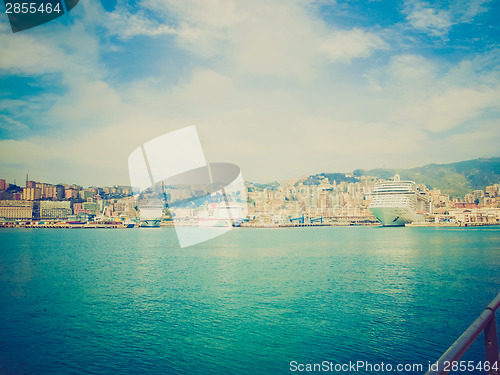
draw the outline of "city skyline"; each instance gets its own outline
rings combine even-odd
[[[499,26],[494,17],[500,10],[499,2],[479,0],[425,3],[412,1],[354,3],[321,1],[307,2],[183,2],[151,0],[138,2],[81,2],[71,13],[36,28],[12,35],[5,12],[0,18],[0,45],[5,53],[0,56],[0,169],[4,179],[22,181],[27,172],[33,180],[57,183],[62,181],[87,186],[128,185],[127,157],[133,149],[152,138],[189,125],[197,126],[207,159],[239,164],[247,180],[265,182],[324,172],[347,172],[360,168],[410,168],[432,163],[446,163],[498,155],[500,136],[500,85]]]
[[[292,180],[300,180],[310,178],[314,178],[318,176],[335,175],[356,176],[385,179],[386,177],[392,178],[394,174],[406,174],[410,172],[412,174],[420,175],[421,183],[429,183],[429,179],[433,179],[433,177],[422,175],[418,171],[429,167],[450,168],[455,169],[457,165],[465,163],[478,163],[485,162],[489,163],[500,157],[493,157],[491,158],[481,158],[470,160],[463,160],[457,163],[435,164],[429,164],[412,169],[392,168],[383,168],[371,170],[360,168],[348,171],[322,171],[318,173],[307,173],[286,178],[263,181],[245,179],[245,183],[263,185],[272,185],[276,183],[286,183]],[[42,178],[35,181],[31,178],[29,174],[26,174],[25,179],[21,181],[5,179],[5,176],[0,176],[0,187],[4,184],[17,186],[21,188],[29,185],[29,183],[46,184],[54,186],[60,185],[65,187],[96,188],[131,187],[131,183],[120,184],[112,183],[100,185],[96,184],[91,185],[87,184],[80,184],[70,181],[59,181],[55,182]],[[495,174],[494,167],[487,167],[476,164],[473,175],[481,171],[482,175],[491,173],[492,179],[487,182],[484,179],[485,187],[489,184],[495,184]],[[430,186],[437,189],[445,189],[446,184],[444,180],[439,186]],[[475,188],[472,185],[464,188],[470,190]],[[380,173],[388,176],[380,178]],[[461,194],[451,194],[459,197]],[[415,177],[406,177],[411,180]],[[390,176],[386,173],[392,173]],[[485,170],[479,171],[484,168]]]
[[[243,201],[237,197],[241,191],[234,195],[231,218],[240,217],[234,224],[238,226],[297,226],[296,220],[301,225],[351,225],[356,224],[373,225],[379,221],[385,226],[394,223],[384,219],[380,210],[371,213],[373,203],[379,196],[377,207],[387,207],[386,184],[394,184],[415,197],[420,203],[414,214],[408,213],[404,220],[417,221],[417,226],[432,226],[437,224],[446,226],[475,225],[498,225],[500,218],[500,184],[494,184],[467,193],[462,197],[453,197],[443,191],[410,181],[401,181],[397,178],[389,182],[374,177],[364,176],[337,181],[330,176],[319,176],[313,184],[310,178],[289,180],[272,187],[250,183],[246,184]],[[104,187],[84,188],[73,185],[51,185],[43,182],[27,181],[25,188],[0,192],[0,227],[50,226],[59,228],[88,226],[94,229],[104,224],[114,228],[132,228],[130,220],[140,220],[140,226],[171,226],[182,227],[201,226],[214,215],[228,226],[225,220],[232,219],[219,216],[222,211],[216,211],[218,206],[226,207],[228,201],[217,190],[207,195],[201,186],[196,187],[183,185],[167,186],[162,185],[164,200],[161,204],[156,193],[150,192],[139,198],[133,196],[132,187]],[[143,208],[151,208],[155,209],[154,216],[143,216]],[[5,179],[0,179],[0,191],[6,188]],[[197,204],[193,204],[193,194],[200,197]],[[164,207],[147,204],[151,199]],[[147,224],[148,219],[156,223]],[[57,222],[46,223],[49,219]],[[398,199],[398,193],[392,195]],[[376,187],[381,183],[382,189]]]

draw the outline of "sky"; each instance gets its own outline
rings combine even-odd
[[[0,177],[23,186],[27,173],[31,180],[53,183],[74,183],[84,186],[129,185],[127,159],[134,149],[163,134],[192,125],[196,125],[206,161],[238,164],[246,181],[268,182],[324,172],[349,172],[355,169],[416,167],[431,163],[445,163],[500,155],[500,1],[476,0],[421,1],[409,0],[360,1],[254,0],[167,0],[109,1],[83,0],[67,14],[38,27],[12,34],[4,6],[0,4]]]

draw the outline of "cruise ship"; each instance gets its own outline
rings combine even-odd
[[[425,220],[423,214],[431,211],[431,202],[429,197],[417,190],[415,182],[411,181],[401,181],[400,176],[396,174],[393,180],[389,181],[381,181],[377,182],[374,189],[371,194],[372,200],[369,209],[377,219],[384,226],[403,226],[408,223]]]

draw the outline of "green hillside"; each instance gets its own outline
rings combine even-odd
[[[487,185],[500,184],[500,157],[491,157],[446,164],[431,164],[420,167],[409,169],[389,169],[355,170],[351,175],[343,173],[324,173],[312,175],[302,182],[306,185],[319,185],[324,178],[328,179],[330,183],[337,182],[355,182],[359,181],[361,176],[371,176],[386,179],[391,179],[396,173],[400,175],[402,180],[411,180],[416,182],[425,184],[429,189],[440,189],[444,194],[448,194],[453,197],[462,197],[466,194],[476,190],[484,190]],[[276,190],[279,186],[279,182],[275,182],[268,184],[250,183],[251,189],[255,188],[259,189],[266,188],[272,190]]]
[[[396,173],[400,174],[401,178],[412,180],[418,183],[424,183],[430,188],[441,189],[443,193],[453,196],[458,196],[462,197],[473,190],[484,189],[486,186],[500,183],[500,157],[484,158],[448,164],[431,164],[421,167],[409,169],[378,169],[358,171],[365,175],[375,176],[381,178],[391,178]]]

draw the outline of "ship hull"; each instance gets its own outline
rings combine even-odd
[[[370,210],[380,223],[384,226],[403,226],[408,223],[421,220],[421,215],[417,214],[415,211],[410,208],[400,207],[371,207]]]

